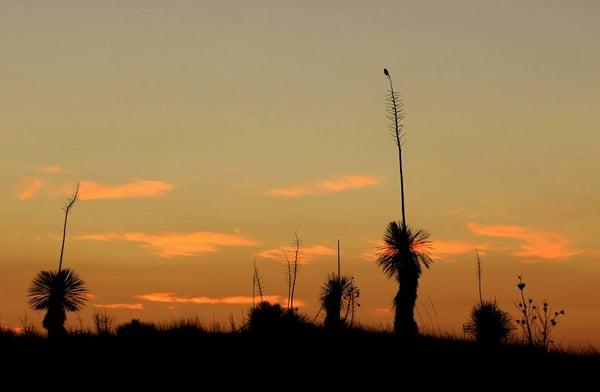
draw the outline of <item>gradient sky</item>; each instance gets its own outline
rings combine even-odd
[[[119,322],[134,318],[161,321],[195,315],[206,321],[226,321],[230,313],[239,322],[251,301],[253,257],[263,274],[266,292],[275,300],[287,293],[281,248],[289,246],[296,229],[302,241],[306,263],[299,270],[297,296],[309,316],[316,315],[319,286],[335,267],[335,239],[342,239],[342,270],[354,275],[361,290],[359,320],[367,325],[390,326],[390,304],[397,287],[373,263],[373,252],[389,221],[400,217],[396,152],[387,130],[384,106],[386,83],[381,69],[388,66],[406,102],[405,174],[408,224],[428,230],[434,238],[436,263],[422,277],[417,313],[422,329],[450,332],[459,335],[477,296],[473,252],[478,246],[484,262],[484,295],[515,315],[517,275],[524,275],[531,296],[567,310],[555,333],[562,344],[600,343],[600,241],[597,236],[600,219],[600,135],[600,3],[595,1],[305,1],[299,2],[252,1],[0,1],[0,267],[0,322],[16,328],[24,314],[38,324],[42,316],[27,309],[25,293],[36,271],[57,267],[64,197],[81,181],[81,200],[73,209],[64,263],[82,273],[93,295],[80,317],[91,328],[91,315],[106,306]]]

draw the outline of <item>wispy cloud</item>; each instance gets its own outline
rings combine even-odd
[[[491,237],[509,238],[521,241],[520,249],[512,253],[513,255],[519,257],[527,259],[544,259],[549,260],[569,258],[583,252],[573,248],[570,241],[563,235],[556,232],[540,231],[517,225],[482,225],[471,221],[468,225],[469,230],[474,233],[479,235]]]
[[[62,173],[63,172],[63,168],[61,166],[57,165],[48,165],[44,166],[41,166],[37,167],[37,171],[44,174],[49,174],[53,175]]]
[[[114,185],[99,184],[93,181],[81,181],[80,186],[80,200],[86,200],[111,199],[142,198],[153,197],[162,195],[173,188],[173,184],[161,181],[147,180],[138,180],[127,183]]]
[[[117,304],[94,304],[94,307],[100,308],[104,308],[114,310],[142,310],[145,308],[144,307],[142,303],[126,304],[115,303]]]
[[[301,263],[305,263],[312,260],[317,257],[322,256],[329,256],[336,255],[336,250],[327,246],[319,245],[314,245],[307,247],[300,247],[299,262]],[[266,258],[285,262],[286,258],[285,253],[292,260],[294,256],[295,247],[291,246],[268,249],[262,251],[257,254],[257,257]]]
[[[228,247],[253,246],[258,243],[254,240],[246,237],[238,233],[200,232],[191,232],[185,233],[177,232],[171,233],[153,234],[141,232],[126,232],[122,233],[105,233],[76,236],[73,238],[82,240],[105,241],[123,241],[139,243],[143,246],[148,248],[153,252],[162,257],[169,258],[179,256],[191,256],[218,251],[219,248]]]
[[[384,245],[383,241],[379,240],[366,240],[370,245],[360,253],[358,257],[363,260],[366,261],[372,262],[376,260],[377,260],[378,255],[379,251],[379,248]]]
[[[21,181],[18,192],[18,198],[21,200],[29,200],[33,198],[45,185],[46,181],[40,178],[26,178]]]
[[[392,313],[392,309],[388,307],[384,307],[386,308],[376,308],[372,309],[372,313],[378,316],[384,316],[391,315]]]
[[[63,172],[63,168],[61,166],[57,165],[45,165],[43,166],[38,166],[34,168],[34,170],[40,173],[45,174],[59,174]]]
[[[268,192],[271,195],[293,198],[310,195],[332,193],[353,189],[365,188],[377,185],[381,182],[378,178],[366,175],[340,175],[337,179],[320,181],[305,185],[297,185],[281,188],[273,189]]]
[[[136,298],[151,302],[175,304],[199,304],[203,305],[207,304],[212,305],[220,304],[231,305],[249,305],[253,304],[253,301],[259,301],[258,297],[254,298],[250,296],[235,296],[219,297],[197,296],[188,296],[180,295],[170,292],[154,292],[152,293],[142,294],[134,296]],[[288,299],[277,295],[267,295],[263,296],[263,300],[273,303],[277,303],[284,304]],[[305,304],[301,301],[295,299],[293,304],[301,307]]]
[[[430,252],[433,258],[441,260],[454,256],[464,254],[474,254],[476,249],[483,255],[491,247],[491,243],[474,243],[465,241],[451,240],[437,240],[433,239],[431,243],[431,247]]]

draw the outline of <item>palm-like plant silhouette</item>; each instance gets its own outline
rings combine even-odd
[[[42,271],[38,273],[34,279],[28,295],[31,308],[35,310],[46,310],[46,314],[43,320],[43,326],[48,332],[49,337],[58,337],[66,334],[65,324],[67,311],[79,311],[87,299],[86,295],[88,292],[84,282],[77,273],[70,269],[63,269],[55,271]]]
[[[433,262],[428,252],[431,243],[428,233],[420,230],[414,231],[399,222],[389,222],[384,238],[384,245],[380,248],[377,262],[387,276],[396,280],[400,286],[394,300],[395,315],[394,320],[394,331],[402,337],[415,337],[418,333],[418,328],[414,318],[414,308],[417,297],[418,282],[422,272],[422,266],[428,267]]]
[[[33,281],[28,294],[30,307],[34,310],[46,310],[46,314],[43,320],[43,326],[47,331],[50,338],[62,336],[66,334],[65,324],[67,311],[78,311],[84,304],[87,299],[86,295],[88,291],[83,280],[72,269],[62,269],[69,212],[79,197],[79,183],[76,190],[71,198],[67,202],[65,206],[65,215],[63,229],[63,234],[58,269],[55,271],[42,271],[37,274]]]
[[[324,325],[327,329],[336,330],[343,328],[346,324],[346,319],[341,317],[342,309],[348,307],[348,302],[352,300],[352,292],[354,288],[353,280],[348,277],[331,273],[328,277],[325,283],[321,289],[321,293],[320,300],[322,308],[326,313]]]
[[[414,231],[409,228],[406,223],[404,178],[402,153],[404,126],[403,122],[404,118],[403,103],[402,97],[393,88],[392,77],[388,69],[384,67],[384,74],[389,82],[389,90],[386,96],[386,106],[389,122],[389,127],[398,151],[401,209],[401,223],[393,221],[389,223],[384,238],[384,246],[380,249],[378,264],[388,276],[396,279],[399,284],[399,289],[394,299],[395,316],[394,321],[394,331],[404,337],[417,336],[418,328],[414,318],[414,308],[417,296],[418,282],[422,271],[421,266],[427,267],[431,264],[432,260],[428,253],[428,249],[431,244],[428,233],[421,230]]]

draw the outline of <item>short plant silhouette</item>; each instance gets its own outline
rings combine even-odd
[[[526,297],[525,292],[526,285],[521,276],[518,276],[518,282],[517,287],[520,292],[520,301],[517,305],[520,314],[517,323],[521,328],[524,343],[531,347],[539,349],[545,352],[549,350],[554,343],[550,336],[557,325],[559,318],[565,314],[564,310],[555,311],[547,301],[543,301],[542,308],[532,299]]]
[[[477,342],[486,347],[497,346],[506,341],[512,330],[511,318],[509,314],[500,309],[494,301],[485,301],[485,300],[473,306],[469,322],[465,326],[465,331],[473,336]]]
[[[71,198],[67,202],[65,206],[65,214],[61,247],[58,269],[55,271],[42,271],[37,274],[33,281],[28,294],[30,307],[35,310],[46,310],[46,314],[43,320],[43,327],[47,330],[49,338],[63,336],[67,333],[64,325],[66,321],[66,312],[75,312],[81,309],[87,300],[87,295],[88,291],[82,278],[74,271],[70,269],[62,269],[68,218],[71,209],[77,200],[79,195],[79,183],[76,190]]]
[[[513,329],[512,320],[510,315],[498,307],[495,301],[487,301],[483,299],[482,284],[482,263],[478,252],[476,249],[476,267],[478,287],[479,302],[472,307],[469,321],[464,326],[465,332],[469,333],[478,343],[485,347],[492,347],[497,346],[506,341]]]
[[[102,336],[111,335],[113,331],[113,327],[114,319],[111,315],[108,314],[106,310],[102,312],[96,313],[93,315],[94,323],[97,335]]]
[[[414,231],[407,226],[406,219],[403,164],[402,155],[403,123],[404,115],[402,97],[394,90],[391,75],[387,68],[384,68],[384,74],[389,82],[389,90],[386,97],[386,108],[388,113],[389,127],[398,151],[401,209],[401,222],[393,221],[389,223],[384,236],[384,245],[380,248],[378,263],[388,277],[396,279],[399,285],[399,289],[394,299],[395,316],[394,321],[394,329],[396,333],[404,337],[413,337],[418,335],[418,327],[414,318],[414,309],[417,297],[418,281],[422,272],[422,266],[428,267],[433,262],[428,252],[431,245],[428,232],[420,230]]]
[[[322,307],[325,311],[325,319],[324,324],[325,328],[332,330],[338,330],[351,325],[353,321],[354,306],[353,303],[356,299],[358,295],[358,290],[354,285],[353,278],[346,276],[341,276],[332,273],[328,277],[321,290],[320,302]],[[342,316],[343,310],[346,313]]]
[[[336,331],[346,327],[352,327],[357,307],[361,306],[357,301],[360,294],[358,287],[354,284],[354,278],[350,276],[342,276],[341,271],[340,242],[338,239],[337,244],[337,274],[333,273],[329,274],[324,285],[322,286],[320,299],[321,305],[320,310],[325,310],[325,316],[324,327],[329,330]]]

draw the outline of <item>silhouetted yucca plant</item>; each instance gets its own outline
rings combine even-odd
[[[489,301],[482,301],[473,307],[471,313],[469,322],[465,326],[465,331],[475,338],[477,342],[485,346],[497,346],[506,340],[509,336],[513,328],[510,315],[499,308],[495,302]]]
[[[395,332],[404,337],[413,337],[418,335],[418,327],[414,318],[414,309],[417,298],[418,282],[422,272],[422,266],[428,267],[433,262],[428,252],[431,244],[428,232],[422,231],[414,231],[398,222],[389,222],[384,238],[384,245],[380,247],[377,262],[380,267],[388,277],[396,279],[399,285],[398,291],[393,302],[395,310],[394,325]]]
[[[62,268],[69,212],[77,200],[79,195],[79,183],[76,190],[71,198],[67,202],[64,209],[65,213],[62,242],[58,268],[56,271],[41,271],[35,277],[29,290],[29,303],[32,309],[37,310],[46,310],[46,314],[43,321],[43,326],[47,331],[49,337],[58,337],[66,334],[66,330],[64,326],[66,319],[66,312],[72,312],[80,310],[87,299],[87,290],[84,282],[74,270]]]
[[[88,291],[83,280],[75,272],[70,269],[63,269],[59,271],[42,271],[37,274],[29,290],[29,303],[32,309],[37,310],[46,310],[46,314],[43,320],[43,326],[48,332],[50,338],[67,334],[64,326],[66,319],[66,312],[74,312],[80,310],[87,299],[86,295]]]
[[[342,317],[342,311],[352,306],[351,301],[354,301],[355,297],[354,293],[355,289],[353,281],[351,277],[337,275],[332,273],[328,277],[321,290],[320,302],[322,307],[325,311],[325,319],[324,326],[329,329],[333,330],[337,330],[347,326],[346,316]]]
[[[418,282],[422,271],[421,266],[429,267],[432,261],[428,251],[431,244],[428,233],[420,230],[414,231],[407,226],[406,220],[403,163],[403,153],[404,115],[402,98],[394,89],[390,72],[384,67],[384,74],[389,82],[389,90],[386,96],[386,107],[389,123],[389,128],[398,152],[401,207],[401,223],[393,221],[389,223],[384,237],[384,246],[380,249],[378,263],[388,277],[396,279],[399,284],[399,289],[394,299],[395,316],[394,321],[394,331],[402,337],[413,337],[418,335],[418,328],[414,318],[414,309],[417,297]]]

